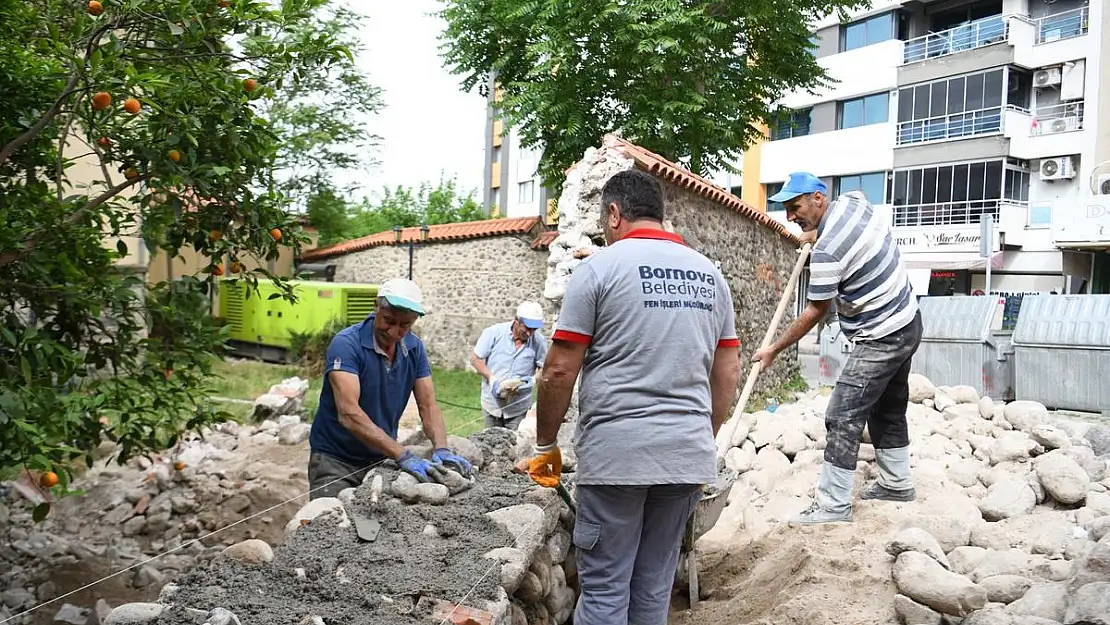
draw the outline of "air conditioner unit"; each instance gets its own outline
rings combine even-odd
[[[1045,120],[1040,124],[1041,134],[1052,134],[1079,130],[1081,125],[1079,116],[1072,115],[1070,116],[1064,116]]]
[[[1047,158],[1040,160],[1039,179],[1042,181],[1049,181],[1070,179],[1074,178],[1076,174],[1073,163],[1073,157],[1069,156],[1063,156],[1059,157]]]
[[[1110,174],[1102,174],[1098,176],[1097,183],[1097,195],[1105,195],[1110,196]]]
[[[1062,73],[1060,67],[1053,67],[1035,71],[1033,75],[1034,86],[1039,88],[1059,85],[1062,80]]]

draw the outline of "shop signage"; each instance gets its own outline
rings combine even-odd
[[[1055,199],[1051,217],[1054,242],[1067,243],[1103,243],[1110,242],[1110,196],[1080,196]]]
[[[902,252],[966,252],[979,253],[981,239],[979,227],[975,226],[943,227],[919,228],[898,227],[893,229],[893,235]],[[993,247],[997,248],[997,236]]]

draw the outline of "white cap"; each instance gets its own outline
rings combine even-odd
[[[378,296],[386,299],[390,306],[415,312],[420,315],[424,315],[425,311],[422,305],[422,291],[414,281],[402,278],[389,279],[379,286]]]
[[[539,303],[532,301],[525,301],[520,304],[516,311],[516,317],[521,320],[524,325],[531,329],[537,329],[543,327],[543,311],[542,307]]]

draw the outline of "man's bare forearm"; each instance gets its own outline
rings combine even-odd
[[[493,378],[493,374],[483,359],[477,357],[477,355],[472,353],[470,356],[470,361],[472,365],[480,375],[488,381]]]
[[[712,425],[714,437],[725,422],[735,399],[740,376],[739,353],[739,348],[719,348],[716,352],[710,378],[710,382],[712,406]]]
[[[780,353],[797,342],[809,332],[827,315],[831,302],[810,302],[803,311],[778,340],[774,343],[773,348],[776,353]]]
[[[539,385],[537,408],[537,434],[536,443],[541,446],[553,443],[557,440],[559,429],[564,420],[571,401],[576,376],[571,376],[545,369]]]
[[[445,424],[441,411],[436,404],[421,413],[422,429],[427,438],[432,442],[435,448],[442,448],[447,447],[447,436]]]

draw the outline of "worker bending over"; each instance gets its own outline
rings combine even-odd
[[[495,324],[483,330],[470,357],[470,362],[482,376],[481,403],[485,428],[500,427],[516,430],[531,406],[535,379],[543,365],[548,347],[545,338],[537,332],[543,325],[543,309],[538,302],[526,301],[520,304],[512,321]]]
[[[359,486],[370,468],[387,459],[393,459],[404,470],[423,482],[434,480],[436,471],[428,472],[433,465],[451,468],[468,477],[472,465],[448,447],[444,420],[436,402],[430,366],[422,340],[410,332],[413,323],[424,314],[421,290],[413,281],[393,278],[379,287],[376,310],[363,321],[340,331],[332,340],[326,352],[325,372],[319,405],[311,430],[308,475],[310,498],[333,497],[346,488]],[[409,451],[396,440],[398,425],[409,399],[414,394],[424,432],[434,446],[430,461]]]
[[[536,446],[528,470],[535,482],[552,488],[558,484],[562,463],[556,435],[568,409],[575,382],[581,372],[575,449],[578,459],[576,478],[577,517],[573,533],[581,591],[574,617],[574,625],[665,625],[683,531],[700,498],[702,485],[715,483],[717,476],[714,439],[734,400],[739,372],[739,346],[729,285],[710,260],[685,245],[681,237],[663,230],[664,210],[661,188],[652,176],[635,170],[615,174],[602,189],[602,226],[608,246],[597,251],[575,269],[566,291],[539,387]]]
[[[845,193],[830,204],[824,183],[810,173],[793,173],[781,191],[769,199],[785,204],[788,219],[802,227],[805,234],[817,239],[811,254],[808,305],[774,345],[759,350],[752,356],[766,372],[777,355],[810,331],[828,312],[835,298],[841,330],[855,344],[834,388],[825,415],[827,441],[814,504],[792,522],[802,524],[851,521],[854,476],[863,429],[868,428],[879,471],[878,481],[863,491],[860,498],[906,502],[916,499],[910,468],[908,429],[906,415],[911,360],[921,340],[922,322],[908,277],[889,228],[860,191]]]

